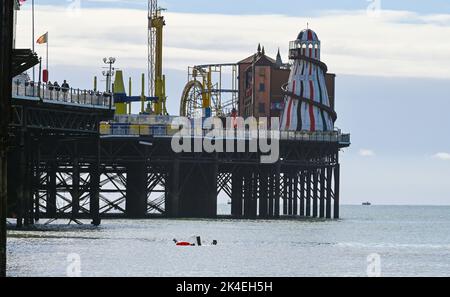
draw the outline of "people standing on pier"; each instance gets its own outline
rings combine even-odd
[[[50,82],[52,81],[48,81],[47,86],[47,88],[49,91],[53,91],[54,88],[52,83]]]
[[[53,85],[55,90],[58,91],[60,91],[60,87],[57,81],[55,81]]]
[[[65,79],[61,86],[63,92],[67,92],[68,91],[70,87],[66,80]]]
[[[66,80],[64,80],[61,86],[62,92],[63,92],[64,100],[67,99],[67,93],[70,87]]]
[[[59,92],[61,89],[57,81],[56,80],[53,84],[54,89],[57,93],[56,94],[56,98],[58,101],[59,97]]]

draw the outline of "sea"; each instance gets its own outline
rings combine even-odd
[[[59,220],[47,225],[45,220],[41,220],[34,230],[18,231],[11,227],[8,232],[7,255],[7,275],[12,277],[25,276],[93,276],[158,276],[203,277],[218,276],[225,277],[306,276],[353,276],[357,277],[378,276],[450,276],[450,206],[345,206],[341,207],[341,220],[329,220],[283,219],[279,220],[185,219],[103,220],[100,227],[92,227],[87,220],[83,225],[70,224],[65,220]],[[194,242],[197,236],[201,236],[202,246],[177,247],[173,240]],[[229,213],[229,205],[219,205],[220,212]],[[217,239],[217,245],[210,244]]]

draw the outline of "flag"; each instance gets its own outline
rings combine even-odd
[[[42,44],[47,43],[48,37],[48,32],[38,38],[36,42],[38,43],[36,44]]]

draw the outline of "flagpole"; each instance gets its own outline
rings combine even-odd
[[[34,7],[34,0],[32,0],[32,48],[33,54],[35,51],[35,24]],[[35,68],[33,65],[33,81],[35,81]]]
[[[49,35],[47,31],[47,41],[46,46],[47,44],[46,51],[46,64],[47,76],[47,80],[49,80],[49,70],[48,68],[49,64],[48,60],[49,62]]]

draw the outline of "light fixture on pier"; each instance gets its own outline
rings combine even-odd
[[[106,58],[107,57],[103,58],[103,62],[108,65],[109,65],[109,69],[101,72],[105,77],[106,75],[106,92],[108,92],[108,93],[112,91],[111,88],[112,78],[114,75],[114,68],[111,66],[116,62],[116,58],[112,57]]]

